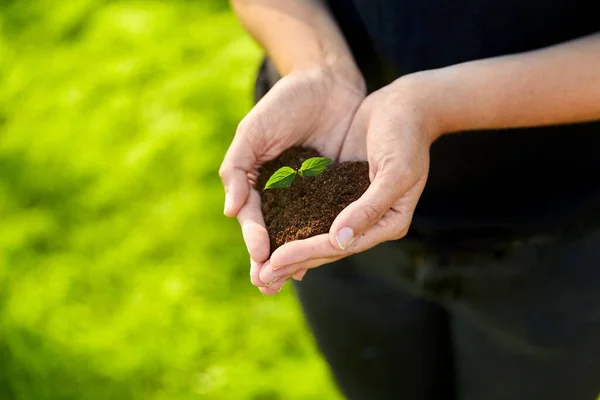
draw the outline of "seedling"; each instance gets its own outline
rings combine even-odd
[[[302,177],[311,177],[319,175],[333,162],[333,158],[313,157],[304,161],[299,169],[295,169],[285,166],[279,169],[270,177],[265,186],[265,189],[286,188],[292,184],[296,176],[299,175]]]

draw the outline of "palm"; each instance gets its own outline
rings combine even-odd
[[[429,166],[429,142],[417,120],[394,107],[395,102],[382,100],[380,95],[375,94],[366,99],[357,111],[345,137],[339,157],[341,161],[352,160],[368,160],[370,173],[371,185],[364,195],[341,212],[333,223],[329,234],[320,235],[307,239],[288,243],[276,250],[269,261],[272,267],[261,270],[259,277],[264,282],[271,282],[297,272],[329,263],[354,253],[366,250],[382,242],[403,237],[408,230],[416,204],[424,188]],[[352,226],[355,240],[349,247],[342,247],[334,235],[346,226]]]
[[[233,142],[226,156],[220,171],[227,192],[226,215],[237,215],[247,247],[251,257],[251,274],[253,283],[259,286],[263,285],[258,278],[258,272],[270,254],[268,234],[265,227],[261,210],[260,197],[251,184],[262,164],[273,159],[287,149],[296,145],[302,145],[314,148],[327,157],[338,159],[355,113],[364,99],[364,91],[332,75],[316,71],[307,71],[300,74],[292,74],[282,78],[256,106],[240,124]],[[269,289],[262,287],[263,293],[269,293]]]
[[[256,155],[256,168],[273,159],[287,149],[295,145],[303,145],[314,148],[325,156],[338,158],[349,127],[356,111],[364,98],[363,94],[352,86],[333,81],[327,82],[315,82],[311,75],[291,75],[281,79],[261,101],[249,116],[252,124],[258,124],[262,133],[254,145],[261,150]]]

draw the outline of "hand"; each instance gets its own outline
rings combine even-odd
[[[323,66],[290,73],[281,79],[240,123],[232,143],[225,157],[219,172],[226,191],[225,214],[230,217],[237,216],[251,260],[251,280],[264,294],[275,294],[289,277],[301,278],[305,272],[298,270],[283,279],[276,285],[269,285],[271,281],[263,283],[257,274],[270,255],[270,245],[262,214],[259,193],[252,187],[260,165],[276,157],[285,150],[295,145],[305,145],[315,148],[327,157],[338,158],[354,115],[365,96],[364,83],[357,72],[349,74]]]
[[[416,75],[403,78],[369,96],[363,103],[356,114],[340,154],[340,161],[369,159],[371,185],[362,197],[342,211],[333,223],[329,233],[285,244],[273,253],[268,264],[260,272],[259,279],[264,282],[278,281],[298,272],[338,260],[354,253],[361,252],[383,242],[402,238],[408,231],[416,205],[423,191],[428,174],[430,145],[439,135],[433,108]]]

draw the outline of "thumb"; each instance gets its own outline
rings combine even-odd
[[[248,116],[239,124],[234,138],[226,154],[219,170],[219,174],[225,189],[226,196],[225,200],[224,215],[231,217],[236,216],[248,198],[250,190],[250,184],[248,176],[255,166],[257,161],[256,155],[252,147],[248,142],[247,137],[257,137],[253,133],[255,124],[249,123]]]
[[[248,173],[252,172],[257,165],[259,160],[263,162],[270,160],[292,145],[301,141],[302,133],[310,130],[311,116],[315,109],[314,99],[301,93],[308,84],[288,75],[277,82],[240,123],[232,143],[226,154],[219,172],[226,191],[225,216],[235,216],[247,200],[251,186],[248,180]]]
[[[399,179],[393,178],[397,175],[389,171],[383,170],[378,172],[366,192],[357,200],[344,209],[337,217],[331,226],[329,234],[330,243],[336,248],[340,250],[344,250],[350,247],[358,237],[380,221],[383,216],[389,211],[392,206],[406,190],[400,183]]]

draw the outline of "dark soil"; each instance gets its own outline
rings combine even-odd
[[[295,240],[304,239],[328,232],[335,218],[343,209],[356,200],[365,192],[369,185],[369,168],[367,162],[348,162],[331,164],[322,174],[314,177],[296,177],[291,187],[287,188],[263,190],[266,182],[273,173],[284,165],[295,169],[300,167],[301,163],[308,158],[321,156],[316,150],[299,147],[295,147],[286,151],[274,160],[267,163],[262,167],[256,186],[261,195],[262,203],[262,209],[271,243],[271,252],[285,243]]]

